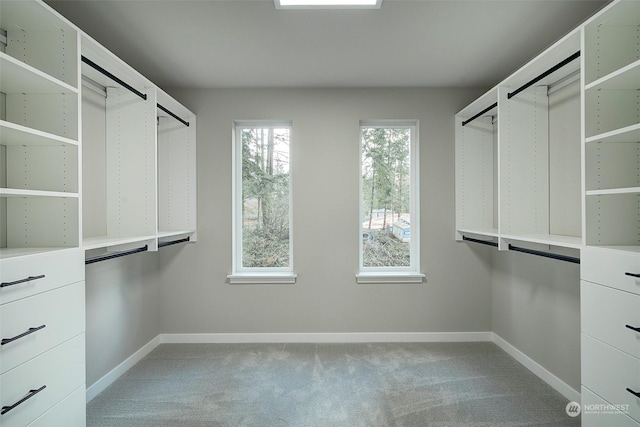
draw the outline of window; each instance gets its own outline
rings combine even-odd
[[[234,136],[234,256],[234,273],[229,278],[231,283],[293,283],[296,277],[292,273],[291,202],[290,155],[291,133],[291,122],[269,122],[236,122]]]
[[[360,283],[406,282],[421,282],[424,275],[420,274],[419,259],[418,172],[418,163],[417,123],[401,121],[374,121],[360,123],[361,178],[360,183],[360,273],[357,278]]]

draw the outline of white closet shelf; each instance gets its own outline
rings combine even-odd
[[[157,238],[164,238],[180,236],[186,236],[191,235],[196,232],[194,231],[196,230],[176,230],[172,231],[158,231],[157,236]]]
[[[20,189],[10,188],[0,188],[0,197],[18,197],[22,198],[35,197],[43,197],[66,198],[79,198],[78,193],[66,192],[47,191],[37,190]]]
[[[459,234],[468,235],[472,235],[492,237],[499,237],[498,230],[493,228],[462,228],[457,230]]]
[[[115,237],[101,236],[86,238],[84,238],[82,244],[82,249],[87,250],[103,248],[108,247],[147,241],[156,239],[156,235],[147,235],[143,236]]]
[[[586,191],[586,195],[589,196],[610,195],[625,194],[629,194],[640,193],[640,187],[629,187],[625,188],[614,188],[610,189],[590,190]]]
[[[640,124],[636,124],[604,133],[592,136],[585,139],[586,143],[600,142],[604,143],[611,142],[626,142],[635,143],[640,142]]]
[[[634,62],[590,83],[584,86],[586,91],[597,90],[627,90],[640,89],[640,59]]]
[[[590,247],[605,249],[616,251],[629,252],[633,253],[640,254],[640,246],[626,245],[587,245]]]
[[[499,237],[506,240],[517,241],[541,244],[575,249],[579,249],[583,247],[582,241],[581,237],[550,234],[503,234]]]
[[[0,92],[7,94],[25,93],[28,94],[78,94],[78,89],[39,70],[0,51]]]
[[[20,257],[40,254],[43,253],[49,253],[55,251],[70,250],[74,250],[77,248],[65,247],[21,247],[17,248],[0,248],[0,259],[5,259],[15,257]]]
[[[33,146],[79,146],[78,141],[27,127],[6,121],[0,120],[0,144],[5,145],[9,145],[24,146],[28,145]]]

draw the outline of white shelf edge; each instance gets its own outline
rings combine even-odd
[[[22,189],[8,188],[0,188],[0,197],[37,197],[72,198],[79,198],[79,193],[63,192],[52,191],[32,190]]]
[[[19,257],[35,255],[66,250],[76,250],[79,248],[76,246],[72,247],[20,247],[0,248],[0,259],[7,259],[15,257]]]
[[[162,238],[178,236],[185,235],[191,235],[195,233],[195,230],[175,230],[171,231],[158,231],[157,236],[157,238]]]
[[[576,249],[580,249],[584,247],[581,237],[549,234],[524,234],[520,235],[516,234],[504,234],[499,237],[505,240],[516,241],[541,244]]]
[[[144,236],[114,237],[101,236],[97,237],[85,238],[83,239],[81,248],[86,251],[89,250],[109,247],[140,242],[156,239],[156,235],[146,235]]]
[[[78,94],[79,90],[69,84],[49,75],[42,71],[9,55],[5,53],[0,51],[0,64],[5,61],[23,69],[25,73],[29,73],[35,75],[40,78],[49,82],[50,83],[60,87],[62,91],[69,93]]]
[[[60,143],[67,145],[78,146],[79,142],[75,140],[39,130],[3,120],[0,120],[0,129],[5,128],[24,133],[28,135],[34,136],[38,138],[51,140],[51,142],[47,144],[10,144],[13,145],[44,145]],[[4,141],[0,141],[3,145],[7,143]]]
[[[481,236],[495,237],[499,237],[499,233],[497,229],[481,229],[463,228],[459,228],[461,229],[457,229],[457,232],[461,234],[471,234]]]
[[[635,69],[640,69],[640,60],[633,61],[634,62],[616,70],[588,84],[585,85],[585,91],[597,89],[599,85],[600,86],[607,83],[607,82],[615,79],[622,75]]]
[[[610,195],[623,194],[631,194],[640,193],[640,187],[630,187],[626,188],[618,188],[598,190],[590,190],[586,191],[586,195],[589,196]]]
[[[640,131],[640,122],[639,124],[635,124],[603,133],[592,136],[585,139],[585,142],[588,143],[597,142],[604,139],[612,138],[616,136],[622,135],[633,132]]]

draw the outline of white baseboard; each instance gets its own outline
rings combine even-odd
[[[103,391],[143,358],[156,348],[161,342],[160,335],[158,335],[113,369],[86,389],[86,402],[90,401]]]
[[[545,368],[498,335],[492,332],[493,337],[492,341],[512,357],[544,381],[570,401],[577,402],[581,402],[581,394]]]
[[[410,332],[404,333],[216,333],[194,334],[162,334],[160,339],[162,343],[362,343],[385,342],[491,342],[493,333],[488,331],[480,332],[436,332],[414,333]]]

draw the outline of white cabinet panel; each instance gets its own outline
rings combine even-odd
[[[628,427],[640,427],[640,423],[636,422],[625,414],[616,410],[608,403],[588,389],[583,386],[581,395],[582,399],[582,410],[581,415],[582,427],[601,427],[605,426]]]
[[[636,294],[640,294],[640,277],[631,276],[630,274],[635,274],[640,275],[640,254],[629,252],[619,251],[602,248],[587,247],[582,251],[581,258],[581,278],[584,280],[605,285]]]
[[[84,384],[71,394],[29,425],[27,427],[82,427],[86,426],[86,413],[85,409],[86,401],[86,390]]]

